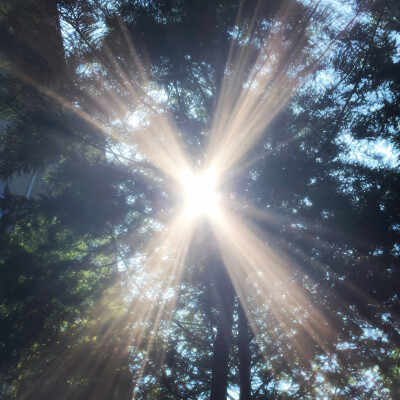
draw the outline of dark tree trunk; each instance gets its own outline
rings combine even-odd
[[[217,334],[213,346],[212,376],[211,383],[211,391],[210,400],[226,400],[227,395],[229,368],[229,354],[231,343],[233,320],[235,293],[232,284],[224,266],[221,264],[216,272],[217,281],[215,285],[218,310]]]
[[[47,87],[58,83],[60,79],[65,79],[65,57],[61,30],[56,0],[27,0],[21,4],[9,6],[8,12],[5,15],[4,22],[0,28],[0,33],[3,38],[1,41],[2,50],[6,51],[12,62],[16,73],[22,74],[32,80],[41,87]]]
[[[246,314],[241,304],[239,302],[238,321],[238,347],[239,369],[240,400],[251,400],[251,367],[250,344],[251,337],[250,336],[249,326]]]

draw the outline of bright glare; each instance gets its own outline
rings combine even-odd
[[[219,213],[219,208],[218,204],[220,200],[220,196],[216,191],[216,176],[210,172],[207,172],[200,175],[195,175],[190,173],[183,176],[181,180],[185,194],[185,211],[187,215],[191,217],[205,215],[212,217],[217,217]]]

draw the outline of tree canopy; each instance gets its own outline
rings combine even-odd
[[[399,300],[400,215],[399,134],[400,120],[400,5],[394,0],[317,1],[153,0],[146,1],[60,0],[26,0],[18,2],[4,1],[0,7],[0,177],[2,181],[0,243],[0,397],[6,399],[309,399],[396,399],[400,397],[400,339]],[[31,195],[15,193],[13,183],[28,175],[41,180]]]

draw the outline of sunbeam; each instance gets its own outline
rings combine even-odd
[[[290,235],[270,239],[283,225],[289,229],[293,222],[290,217],[261,211],[255,204],[267,205],[242,193],[238,175],[245,176],[251,188],[253,178],[251,168],[256,162],[266,160],[294,140],[297,133],[279,138],[279,145],[267,147],[266,141],[274,139],[273,124],[318,65],[332,51],[335,42],[355,21],[355,15],[341,32],[313,51],[307,51],[308,35],[314,28],[314,15],[321,2],[315,2],[303,25],[288,29],[288,6],[281,5],[270,22],[257,20],[257,14],[262,4],[260,0],[248,20],[241,25],[239,14],[235,28],[230,31],[220,80],[210,63],[198,61],[198,68],[217,89],[209,97],[201,79],[194,75],[196,87],[202,94],[204,114],[199,116],[188,107],[187,114],[197,117],[195,127],[179,116],[180,96],[190,96],[194,93],[178,93],[179,80],[174,81],[167,73],[174,60],[158,54],[161,66],[152,66],[150,60],[130,38],[131,33],[119,16],[114,28],[121,37],[119,44],[127,47],[131,60],[125,64],[113,48],[104,43],[92,55],[98,59],[90,67],[81,103],[58,93],[56,87],[44,85],[29,76],[26,71],[11,70],[7,63],[1,62],[0,68],[47,97],[91,127],[92,135],[100,135],[102,146],[100,158],[117,160],[120,174],[128,176],[126,208],[130,219],[135,212],[142,217],[134,228],[125,221],[115,229],[112,211],[102,213],[107,229],[105,234],[112,244],[117,266],[113,273],[119,276],[118,284],[129,286],[128,296],[113,292],[113,298],[124,297],[125,318],[118,318],[118,310],[101,306],[103,298],[90,310],[98,317],[91,325],[87,322],[87,338],[76,337],[66,342],[66,351],[54,358],[54,371],[46,372],[45,379],[62,380],[67,370],[76,368],[89,371],[95,378],[101,370],[113,380],[119,379],[120,374],[111,373],[119,362],[137,357],[132,399],[136,399],[150,367],[163,362],[175,314],[185,282],[185,267],[192,266],[193,274],[199,273],[196,262],[212,265],[211,257],[218,258],[217,268],[225,273],[232,298],[231,307],[232,327],[237,310],[243,313],[257,343],[262,343],[266,336],[276,339],[282,334],[289,345],[281,351],[286,359],[302,358],[311,364],[317,347],[322,355],[332,355],[337,331],[327,310],[316,306],[315,298],[330,295],[328,288],[316,288],[312,277],[307,276],[305,264],[325,277],[329,268],[322,265],[304,250],[291,248]],[[345,233],[322,227],[309,218],[310,229],[301,236],[304,244],[316,247],[322,239],[313,237],[314,233],[336,235],[346,240]],[[217,321],[224,312],[213,304],[203,314],[210,317],[209,338],[217,340]],[[375,306],[368,294],[346,282],[343,286]],[[21,398],[28,399],[42,383],[35,383],[26,388]],[[120,325],[125,329],[113,352],[113,336]],[[211,285],[210,293],[223,303],[224,292]],[[208,239],[207,245],[197,246],[195,238],[198,231]],[[125,190],[124,183],[112,179],[113,193]],[[113,398],[111,393],[100,393],[107,384],[98,385],[95,396]],[[341,284],[342,275],[331,273],[329,279],[336,284]],[[94,357],[86,356],[93,350],[89,341],[96,341],[98,354]],[[160,13],[157,23],[174,24]],[[134,247],[141,256],[140,262],[131,254]],[[268,360],[268,352],[260,351],[260,359]],[[110,355],[105,358],[99,350],[104,346]],[[131,153],[118,154],[117,146]],[[303,340],[314,343],[308,349],[303,344]],[[95,328],[102,332],[98,339],[94,333]],[[168,94],[175,89],[177,100]],[[145,245],[137,238],[147,237]],[[187,148],[194,143],[192,154]],[[296,264],[295,254],[302,258]],[[205,304],[209,293],[204,291]],[[189,64],[189,54],[184,57]]]
[[[296,271],[289,258],[279,255],[267,246],[261,238],[263,234],[256,227],[246,224],[231,212],[225,210],[220,220],[213,221],[212,226],[219,244],[220,251],[225,261],[225,265],[234,285],[238,292],[245,293],[246,282],[258,288],[258,292],[261,303],[267,304],[272,298],[275,305],[272,308],[274,315],[282,324],[282,328],[292,325],[293,321],[298,320],[304,312],[310,305],[306,291],[295,281]],[[307,322],[315,340],[320,336],[327,337],[330,330],[320,315],[318,324],[316,319]]]

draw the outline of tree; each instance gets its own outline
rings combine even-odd
[[[15,230],[5,236],[7,243],[18,243],[4,260],[11,265],[23,252],[26,260],[39,260],[32,269],[38,276],[61,260],[84,273],[103,255],[103,267],[117,253],[128,302],[115,295],[125,310],[98,344],[109,350],[119,342],[118,352],[131,373],[123,373],[125,383],[118,386],[107,372],[118,369],[119,356],[101,362],[102,367],[89,374],[85,362],[69,385],[68,398],[128,396],[132,382],[135,398],[225,398],[239,393],[240,398],[395,398],[398,391],[398,303],[395,279],[398,274],[398,170],[350,162],[344,155],[355,147],[342,139],[348,131],[356,138],[394,139],[398,126],[398,82],[395,44],[398,32],[397,5],[391,2],[357,2],[344,24],[339,19],[340,11],[333,3],[273,2],[188,2],[175,0],[140,2],[60,2],[58,8],[68,49],[65,62],[69,71],[67,97],[61,97],[55,86],[39,94],[31,79],[11,96],[14,102],[23,98],[30,107],[18,106],[17,110],[38,112],[32,97],[44,100],[43,116],[66,142],[53,153],[53,137],[44,131],[31,141],[38,147],[44,137],[52,146],[43,147],[43,164],[22,158],[31,142],[29,137],[18,142],[9,123],[4,136],[11,141],[3,157],[15,172],[62,160],[53,175],[50,194],[30,202],[6,195],[8,212],[5,221]],[[213,219],[192,229],[178,211],[182,203],[176,185],[182,167],[201,164],[220,168],[224,224]],[[108,282],[108,269],[102,271],[83,275],[86,289],[78,299],[51,294],[66,310],[66,317],[50,309],[44,316],[60,315],[60,320],[49,325],[47,317],[39,325],[43,338],[58,337],[57,327],[69,318],[71,307],[90,305]],[[21,227],[30,227],[31,221],[39,221],[40,241],[28,246]],[[76,276],[50,275],[46,288],[59,281],[79,292],[81,283],[70,286]],[[24,286],[23,275],[3,271],[12,288]],[[146,237],[158,230],[159,237],[147,248],[139,246],[137,237]],[[30,305],[23,294],[13,300],[10,289],[3,304]],[[35,303],[17,317],[44,313]],[[77,335],[91,331],[87,323],[78,322]],[[77,360],[83,340],[78,341],[71,360]],[[15,104],[11,103],[5,110],[16,119]],[[100,316],[105,297],[99,307],[86,312]],[[16,349],[27,351],[29,345],[17,343]],[[19,354],[12,362],[15,367],[21,358]],[[83,257],[83,250],[97,256]],[[65,337],[73,334],[69,325]]]
[[[89,106],[87,97],[78,95],[68,59],[64,56],[56,2],[29,1],[23,4],[3,3],[1,11],[1,53],[2,67],[1,118],[3,122],[1,136],[1,178],[6,181],[33,170],[43,170],[46,175],[41,194],[29,199],[6,192],[2,196],[1,241],[1,332],[0,339],[2,396],[9,398],[55,397],[60,398],[107,398],[129,396],[131,382],[124,336],[126,310],[115,308],[115,292],[120,293],[123,287],[117,281],[115,242],[118,228],[127,236],[141,221],[144,204],[143,180],[122,166],[106,158],[104,132],[84,117],[85,107]],[[114,350],[114,357],[92,356],[90,362],[98,365],[89,371],[86,357],[108,347]],[[114,381],[114,387],[104,386],[105,377]],[[72,104],[79,101],[81,106],[79,115]],[[110,315],[99,320],[101,314]]]

